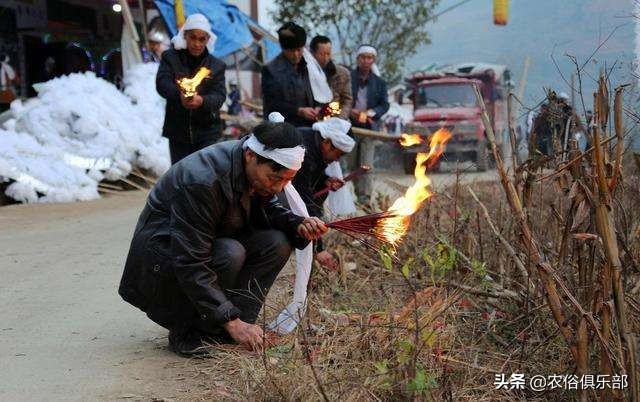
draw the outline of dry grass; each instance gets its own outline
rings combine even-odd
[[[621,146],[607,139],[603,146],[582,155],[574,148],[566,159],[535,157],[524,164],[517,175],[507,175],[497,155],[501,182],[486,182],[463,186],[459,182],[433,197],[413,218],[410,232],[397,251],[398,265],[381,250],[379,255],[338,234],[329,237],[325,244],[341,257],[341,271],[335,274],[315,270],[311,279],[308,315],[297,330],[257,357],[232,347],[219,351],[213,359],[199,363],[199,370],[212,379],[212,388],[202,399],[255,400],[346,400],[455,400],[492,401],[637,400],[638,347],[636,337],[640,330],[640,227],[640,181],[636,164],[622,162]],[[531,389],[496,390],[494,376],[501,373],[535,375],[628,374],[630,386],[624,390],[571,390],[559,388],[534,393]],[[598,132],[607,133],[606,102],[608,94],[603,79],[595,108],[594,142],[603,141]],[[288,301],[290,294],[271,292],[262,322],[274,316]],[[621,108],[616,90],[614,117],[616,140],[622,140]],[[377,210],[386,210],[390,197],[378,199]],[[281,276],[279,289],[287,289],[291,274]],[[556,166],[554,174],[541,169],[542,165]]]
[[[234,348],[219,351],[215,358],[198,363],[199,369],[212,378],[212,390],[202,399],[255,400],[336,400],[354,401],[367,400],[567,400],[576,398],[576,391],[557,390],[537,394],[527,390],[497,391],[493,383],[495,373],[524,373],[530,375],[575,374],[575,365],[538,288],[528,294],[527,281],[490,229],[478,206],[464,186],[454,186],[439,194],[416,215],[408,238],[397,252],[401,261],[411,261],[406,278],[399,266],[388,268],[380,257],[339,235],[331,236],[326,243],[340,255],[343,271],[335,273],[314,272],[310,287],[310,310],[301,327],[261,356],[254,356]],[[553,256],[561,235],[558,219],[569,206],[560,204],[562,196],[550,181],[535,185],[531,211],[533,230],[547,252]],[[497,183],[476,183],[471,187],[486,206],[501,235],[515,245],[518,237],[512,219]],[[630,176],[621,189],[619,208],[625,211],[640,211],[640,186],[636,176]],[[586,292],[598,286],[596,279],[579,288],[574,267],[566,266],[557,272],[575,292]],[[270,294],[266,316],[273,317],[288,300],[290,294]],[[640,331],[640,313],[635,302],[630,302],[630,326]],[[626,274],[628,290],[640,277],[629,263]],[[640,250],[637,234],[627,259],[638,261]],[[617,224],[625,235],[633,230],[622,214]],[[589,248],[589,241],[572,238],[571,249]],[[292,274],[284,274],[276,288],[288,289]],[[592,373],[598,373],[597,361],[592,359]],[[569,318],[574,321],[578,317],[574,312]],[[597,255],[595,264],[603,263]]]

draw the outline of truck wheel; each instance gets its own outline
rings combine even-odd
[[[476,163],[477,171],[487,171],[490,166],[490,158],[489,151],[487,147],[487,141],[479,141],[478,144],[476,154]]]
[[[413,175],[415,171],[416,163],[416,154],[410,153],[404,153],[403,156],[403,166],[405,174]]]

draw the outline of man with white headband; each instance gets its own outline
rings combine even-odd
[[[163,136],[168,138],[172,165],[192,153],[216,142],[221,137],[222,125],[218,112],[226,99],[225,76],[225,64],[212,55],[216,37],[207,18],[201,14],[191,14],[172,41],[174,47],[163,52],[156,78],[156,87],[159,94],[167,100],[163,132]],[[202,66],[208,68],[211,72],[197,88],[197,93],[191,97],[185,97],[175,80],[185,77],[193,77]]]
[[[315,217],[305,218],[295,215],[281,204],[275,195],[281,192],[301,168],[305,154],[300,134],[288,123],[265,122],[255,128],[253,134],[240,140],[222,142],[193,153],[176,164],[160,178],[150,193],[135,230],[119,290],[123,299],[144,311],[150,319],[169,330],[170,348],[181,355],[206,355],[205,343],[236,342],[256,352],[263,348],[264,335],[260,326],[254,324],[266,296],[274,280],[289,258],[293,247],[301,250],[328,230],[323,222]]]
[[[342,156],[351,152],[355,145],[355,141],[348,135],[351,125],[348,121],[336,117],[316,123],[310,128],[299,128],[298,131],[302,134],[304,147],[306,151],[302,166],[294,178],[292,182],[306,206],[310,216],[323,218],[323,205],[329,193],[315,199],[314,194],[328,186],[334,191],[340,189],[345,183],[339,178],[327,176],[325,172],[328,165],[339,160]],[[315,242],[316,260],[326,268],[335,269],[338,263],[330,252],[324,250],[322,241],[319,239]]]
[[[377,56],[377,51],[372,45],[363,45],[358,48],[357,55],[357,68],[352,71],[351,80],[354,101],[351,116],[352,124],[357,127],[378,130],[381,125],[381,117],[388,111],[389,106],[386,82],[380,77],[380,73],[375,63]],[[373,139],[361,139],[358,143],[358,161],[356,165],[364,165],[373,166],[375,145]],[[362,203],[368,203],[373,184],[371,176],[365,176],[355,184],[356,193]]]

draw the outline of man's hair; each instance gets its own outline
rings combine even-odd
[[[331,40],[326,36],[321,35],[317,35],[311,40],[310,44],[310,48],[311,52],[316,52],[320,44],[324,44],[331,43]]]
[[[291,148],[302,145],[302,137],[293,125],[285,122],[280,123],[268,122],[263,122],[253,129],[253,134],[264,146],[268,150],[278,148]],[[287,168],[272,160],[256,154],[258,164],[268,163],[274,171],[279,171]]]

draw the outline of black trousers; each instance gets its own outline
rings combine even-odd
[[[219,238],[213,241],[212,249],[213,261],[212,268],[218,276],[218,283],[225,292],[230,301],[241,311],[240,320],[254,324],[263,305],[268,292],[279,273],[289,259],[292,249],[289,242],[283,232],[275,230],[263,230],[253,232],[247,235],[234,238]],[[183,317],[190,317],[175,330],[186,331],[197,330],[203,332],[218,335],[222,332],[222,328],[211,328],[210,324],[201,320],[199,315],[195,308],[191,307],[191,311],[185,311]]]
[[[171,161],[172,165],[189,155],[204,148],[217,142],[218,138],[212,137],[198,142],[193,144],[181,142],[177,141],[173,139],[169,139],[169,146]]]

